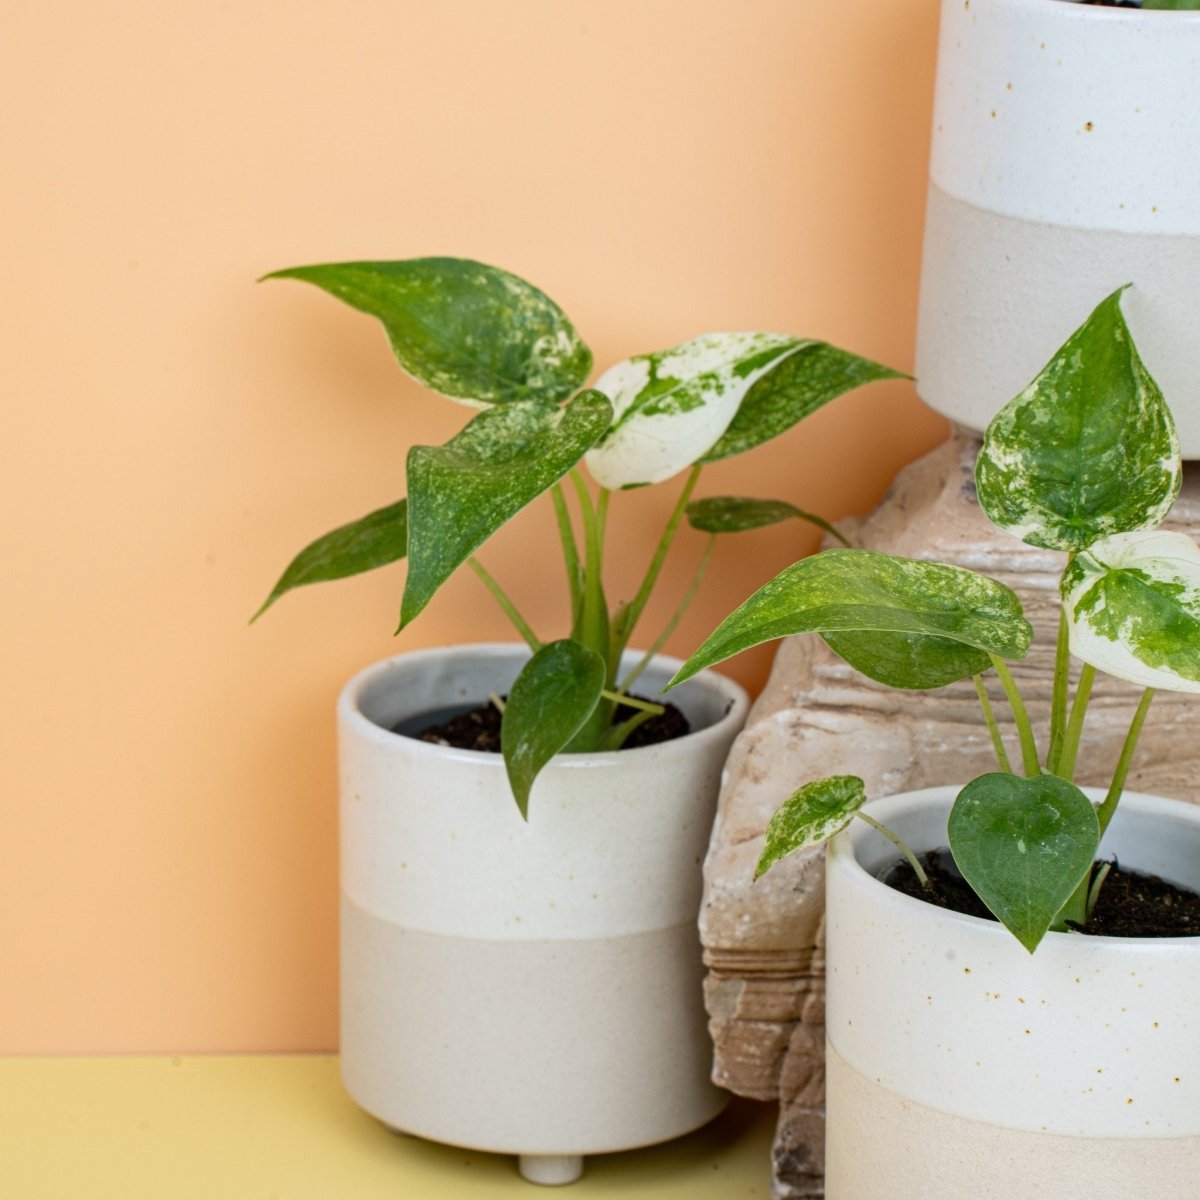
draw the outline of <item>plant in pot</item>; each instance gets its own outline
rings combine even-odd
[[[1034,380],[990,422],[976,464],[978,500],[991,520],[1034,546],[1065,552],[1050,728],[1040,747],[1008,663],[1025,657],[1032,635],[1016,595],[1002,584],[965,568],[850,549],[826,551],[789,567],[732,613],[678,672],[675,683],[756,643],[787,634],[815,631],[852,666],[888,686],[922,690],[974,678],[999,768],[966,784],[886,798],[864,809],[863,781],[845,775],[806,783],[782,804],[768,826],[758,875],[784,855],[833,837],[827,857],[827,1194],[831,1200],[865,1200],[885,1192],[926,1197],[1176,1197],[1193,1191],[1200,1160],[1200,875],[1200,807],[1122,791],[1155,689],[1200,692],[1200,549],[1187,536],[1160,530],[1183,477],[1174,423],[1158,388],[1141,361],[1122,315],[1120,290],[1101,303]],[[1144,689],[1108,790],[1085,793],[1071,782],[1096,671],[1136,683]],[[997,675],[1020,737],[1014,760],[1000,735],[983,675]],[[1071,656],[1083,663],[1072,686]]]
[[[716,535],[798,518],[833,527],[787,502],[693,496],[703,465],[760,446],[850,388],[898,373],[822,342],[768,333],[714,334],[618,363],[587,388],[593,357],[564,313],[541,291],[506,271],[457,258],[303,266],[270,276],[303,280],[382,321],[401,367],[432,390],[470,406],[476,413],[446,445],[409,450],[406,497],[313,541],[288,565],[262,609],[296,588],[408,560],[399,624],[406,628],[456,569],[467,564],[511,619],[524,644],[417,651],[370,667],[350,681],[339,700],[342,921],[342,1076],[364,1108],[396,1127],[445,1142],[519,1154],[525,1177],[554,1184],[578,1177],[582,1155],[662,1141],[704,1123],[724,1102],[710,1081],[696,929],[702,858],[725,756],[745,714],[745,692],[712,673],[677,693],[691,732],[670,741],[647,735],[664,707],[631,692],[660,690],[680,663],[657,655],[703,576]],[[542,495],[554,506],[563,557],[568,610],[563,636],[548,640],[537,634],[475,553],[499,528]],[[682,475],[685,479],[635,595],[611,607],[604,584],[606,537],[613,494]],[[628,647],[684,518],[709,539],[676,613],[643,654]],[[499,755],[449,740],[463,722],[499,724]],[[430,741],[409,735],[448,713]]]

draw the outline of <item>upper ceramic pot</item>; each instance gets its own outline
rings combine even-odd
[[[1200,205],[1200,12],[1141,11],[1079,4],[1069,0],[943,0],[916,358],[917,390],[930,406],[977,432],[1027,384],[1101,299],[1123,284],[1132,284],[1124,307],[1140,351],[1177,418],[1185,458],[1200,456]]]

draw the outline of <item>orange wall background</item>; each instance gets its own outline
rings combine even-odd
[[[9,6],[0,40],[3,255],[4,538],[0,831],[0,1052],[308,1050],[336,1046],[336,820],[333,701],[341,682],[365,663],[409,647],[511,636],[471,574],[457,576],[411,630],[392,640],[403,567],[289,596],[252,630],[246,621],[294,551],[319,533],[401,496],[408,445],[446,440],[463,424],[464,409],[424,394],[395,367],[377,325],[299,283],[254,284],[268,270],[304,262],[454,253],[502,265],[537,283],[568,310],[599,365],[716,329],[768,329],[821,338],[910,370],[936,34],[936,0],[517,0],[237,0],[71,3]],[[898,470],[946,434],[905,382],[853,393],[755,455],[709,468],[698,493],[778,496],[833,518],[871,508]],[[800,524],[726,539],[698,606],[667,648],[680,654],[766,577],[816,545]],[[481,555],[540,629],[554,635],[563,602],[548,513],[521,519]],[[617,499],[611,520],[629,555],[610,581],[617,597],[630,594],[675,491],[669,486]],[[676,547],[671,582],[681,588],[701,548],[696,534]],[[731,669],[757,687],[771,662],[765,647]]]

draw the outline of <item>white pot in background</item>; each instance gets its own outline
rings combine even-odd
[[[339,701],[342,919],[342,1075],[349,1092],[365,1109],[397,1129],[451,1144],[521,1155],[521,1172],[537,1182],[568,1182],[579,1175],[581,1155],[656,1143],[695,1129],[717,1113],[728,1098],[710,1083],[711,1052],[701,994],[702,966],[697,926],[702,870],[725,756],[746,715],[746,692],[721,676],[707,673],[681,686],[669,698],[686,713],[695,732],[669,743],[619,752],[560,756],[543,771],[532,790],[528,824],[515,809],[500,755],[437,746],[388,732],[399,721],[424,712],[482,702],[490,692],[506,693],[529,652],[521,646],[471,645],[410,653],[370,667],[348,683]],[[641,694],[654,695],[680,664],[664,657],[642,676]]]
[[[858,821],[830,844],[827,865],[827,1200],[876,1200],[885,1195],[932,1200],[1176,1200],[1196,1194],[1200,1175],[1200,938],[1128,939],[1051,932],[1032,956],[999,924],[938,909],[878,882],[875,872],[898,857],[892,843]],[[1103,842],[1102,854],[1192,888],[1200,888],[1200,806],[1126,793]],[[946,817],[958,789],[946,787],[908,793],[868,805],[868,811],[918,850],[946,844]]]
[[[1200,139],[1200,12],[1143,11],[1078,4],[1067,0],[943,0],[916,356],[917,389],[931,407],[977,432],[1028,383],[1098,302],[1122,284],[1133,283],[1122,304],[1140,351],[1177,418],[1184,458],[1200,458]]]

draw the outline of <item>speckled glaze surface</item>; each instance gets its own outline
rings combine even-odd
[[[671,694],[698,732],[668,744],[609,754],[561,756],[543,772],[533,790],[528,824],[516,812],[499,756],[429,745],[388,731],[405,717],[506,691],[528,652],[515,646],[465,646],[405,655],[367,669],[348,684],[339,702],[342,846],[342,1070],[347,1089],[361,1105],[393,1127],[452,1144],[522,1155],[580,1155],[655,1143],[694,1129],[719,1112],[727,1097],[709,1082],[712,1054],[701,997],[701,964],[697,922],[701,869],[727,749],[746,715],[743,689],[719,676],[702,677]],[[679,664],[663,658],[644,677],[643,695],[657,691]]]
[[[1193,335],[1200,315],[1200,121],[1200,12],[1134,11],[1078,4],[1070,0],[943,0],[916,358],[917,389],[929,405],[978,432],[1033,376],[1104,295],[1128,282],[1127,317],[1144,358],[1176,413],[1185,457],[1200,458],[1200,345]]]
[[[832,842],[827,867],[827,1200],[873,1200],[883,1185],[926,1200],[1044,1195],[1066,1200],[1128,1196],[1158,1200],[1187,1194],[1200,1169],[1200,939],[1121,939],[1050,933],[1032,956],[997,924],[940,910],[887,889],[874,876],[896,853],[883,837],[860,822]],[[1200,886],[1200,807],[1127,793],[1101,850],[1123,863],[1193,887]],[[877,801],[869,811],[917,848],[945,844],[945,820],[957,788],[934,788]],[[953,1144],[953,1154],[913,1153],[932,1134],[937,1145]]]

